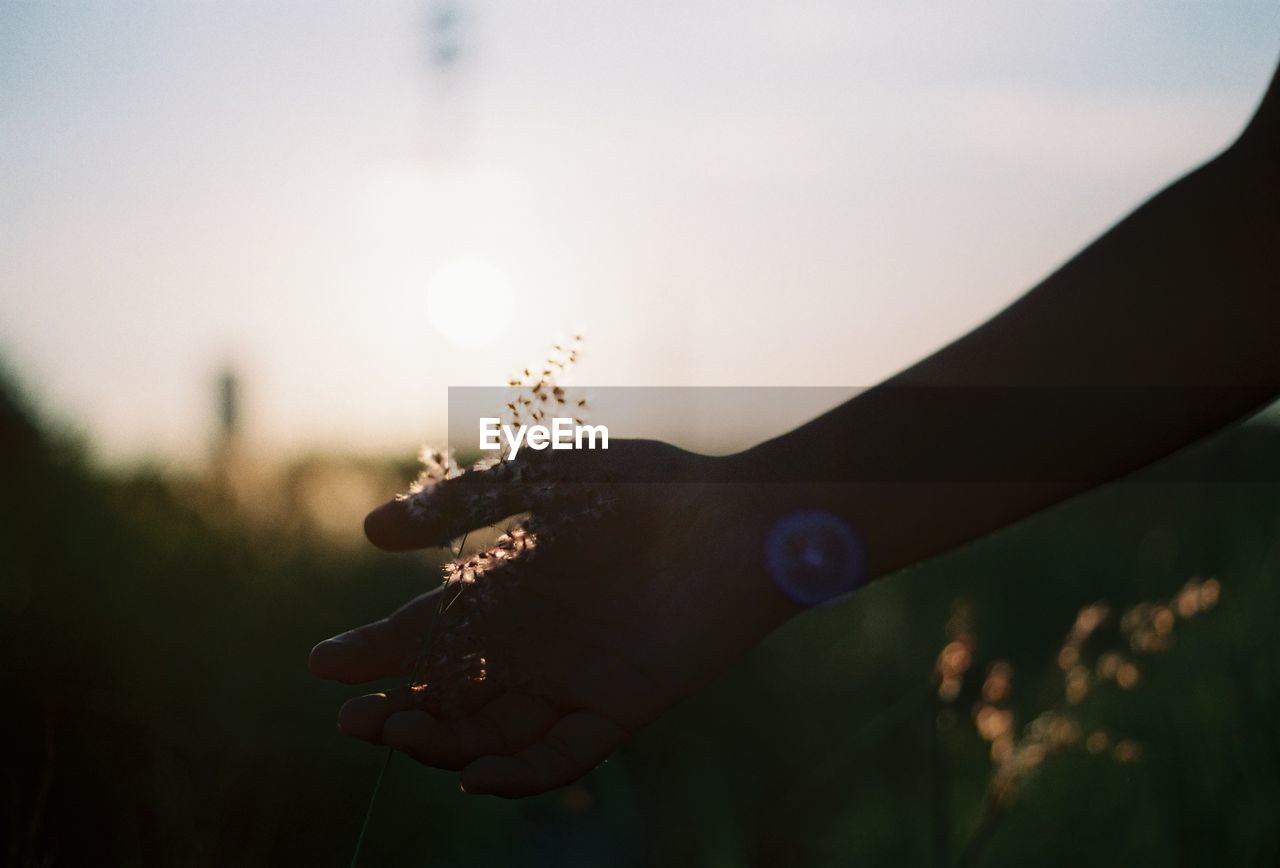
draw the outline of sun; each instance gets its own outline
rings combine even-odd
[[[455,345],[469,349],[491,345],[503,336],[512,318],[513,295],[511,285],[504,273],[497,266],[479,259],[465,258],[452,261],[439,268],[428,280],[425,292],[426,309],[432,326]]]

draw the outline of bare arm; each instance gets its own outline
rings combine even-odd
[[[565,463],[568,478],[645,481],[609,489],[613,512],[566,529],[532,559],[509,559],[492,575],[423,595],[387,617],[317,644],[310,661],[316,675],[349,683],[414,675],[419,685],[353,698],[340,711],[340,727],[353,737],[391,746],[435,767],[459,769],[466,790],[519,798],[577,779],[677,701],[696,692],[770,630],[799,611],[764,551],[780,527],[818,507],[837,514],[863,539],[870,576],[879,576],[978,537],[1100,482],[1140,468],[1275,398],[1280,381],[1280,118],[1275,83],[1247,133],[1223,155],[1155,197],[996,318],[898,376],[786,436],[725,460],[693,455],[664,444],[627,440]],[[397,499],[372,512],[365,525],[371,541],[392,550],[439,545],[467,530],[537,506],[499,474],[481,472],[441,483],[421,515]],[[450,676],[449,661],[480,660],[484,677]],[[432,638],[446,642],[447,654],[423,656]],[[445,702],[440,690],[454,685],[458,702]],[[751,483],[776,482],[791,483],[766,491]]]
[[[837,486],[822,497],[865,538],[872,576],[883,575],[1009,524],[1086,488],[1140,468],[1247,414],[1280,395],[1280,75],[1244,135],[1222,155],[1159,193],[992,320],[886,382],[805,426],[742,456],[747,476],[766,466],[771,480],[817,480],[807,465],[816,453],[825,457],[818,472],[854,485]]]

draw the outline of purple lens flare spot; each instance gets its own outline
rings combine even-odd
[[[773,582],[787,597],[802,605],[813,606],[829,602],[853,591],[862,583],[865,571],[865,556],[861,542],[846,522],[834,514],[815,510],[790,514],[778,521],[769,533],[766,545],[767,567]]]

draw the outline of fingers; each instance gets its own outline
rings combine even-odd
[[[664,463],[653,456],[654,445],[645,445],[639,441],[617,441],[610,453],[558,453],[539,452],[480,471],[470,471],[458,477],[435,484],[420,494],[387,502],[370,512],[365,520],[365,534],[374,545],[392,552],[443,545],[468,531],[496,523],[505,517],[530,510],[548,481],[563,485],[622,481],[618,473],[625,468],[627,474],[637,474],[633,481],[642,481],[647,477],[663,478]],[[635,461],[637,450],[649,460]],[[679,451],[663,445],[664,450]]]
[[[415,599],[386,618],[341,634],[317,644],[310,652],[309,667],[315,676],[345,683],[358,683],[411,673],[422,641],[439,611],[439,591],[434,591]]]
[[[469,794],[490,794],[508,798],[518,798],[538,794],[570,783],[588,772],[605,759],[622,743],[626,734],[620,727],[600,715],[587,711],[579,711],[567,715],[549,729],[540,740],[510,755],[485,755],[465,765],[462,776],[462,788]]]
[[[463,770],[462,787],[469,794],[490,794],[516,799],[558,788],[581,777],[609,756],[627,736],[623,729],[595,712],[579,711],[563,716],[545,698],[504,692],[467,717],[452,720],[439,717],[420,707],[420,698],[408,689],[359,697],[345,704],[339,714],[339,725],[344,734],[398,750],[427,765],[442,769]]]
[[[369,541],[383,550],[400,551],[443,545],[466,532],[492,524],[506,517],[527,510],[530,492],[528,486],[511,480],[514,470],[504,465],[501,469],[470,472],[460,477],[436,484],[426,492],[403,499],[392,500],[373,510],[365,519],[364,528]]]
[[[558,717],[558,712],[544,699],[523,694],[505,693],[490,702],[473,715],[455,720],[440,719],[422,710],[408,710],[393,714],[386,719],[381,734],[382,743],[405,753],[425,764],[444,769],[460,769],[476,759],[489,754],[509,754],[525,749],[547,733]]]
[[[429,691],[406,686],[354,698],[344,703],[339,712],[338,727],[345,735],[378,744],[383,743],[383,729],[391,717],[402,712],[425,712],[434,719],[451,719],[475,715],[502,694],[502,689],[492,682],[471,685],[460,695],[453,695],[446,714],[441,698]]]
[[[398,713],[420,708],[419,698],[407,687],[398,690],[366,695],[349,700],[341,707],[338,717],[338,729],[345,735],[375,744],[382,744],[382,730],[388,718]]]

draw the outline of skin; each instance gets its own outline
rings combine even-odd
[[[340,710],[339,727],[348,735],[392,747],[439,769],[459,769],[465,791],[518,798],[562,786],[583,775],[673,704],[698,691],[772,629],[803,610],[780,592],[765,568],[764,545],[770,529],[783,516],[818,507],[841,517],[866,545],[868,581],[971,541],[1100,483],[1130,473],[1244,416],[1280,393],[1280,87],[1274,79],[1258,112],[1241,137],[1222,154],[1154,197],[995,318],[894,378],[783,437],[729,458],[699,456],[653,441],[621,441],[603,453],[565,453],[555,477],[579,486],[607,486],[617,505],[607,517],[579,524],[521,580],[500,595],[471,629],[533,677],[521,680],[495,679],[468,687],[461,709],[450,714],[407,689],[356,697]],[[372,543],[393,551],[432,546],[528,507],[517,487],[475,475],[446,483],[434,512],[417,518],[395,500],[370,513],[365,529]],[[386,618],[320,643],[312,650],[310,667],[317,676],[353,684],[405,674],[440,605],[435,592],[417,598]],[[932,400],[989,387],[1016,387],[1017,400]],[[485,485],[501,492],[485,515],[464,507]],[[1105,397],[1117,385],[1145,397],[1140,411]],[[1007,476],[984,478],[993,449],[1006,461]],[[811,479],[813,455],[823,455],[825,479]],[[922,466],[956,472],[911,477],[911,468]]]

